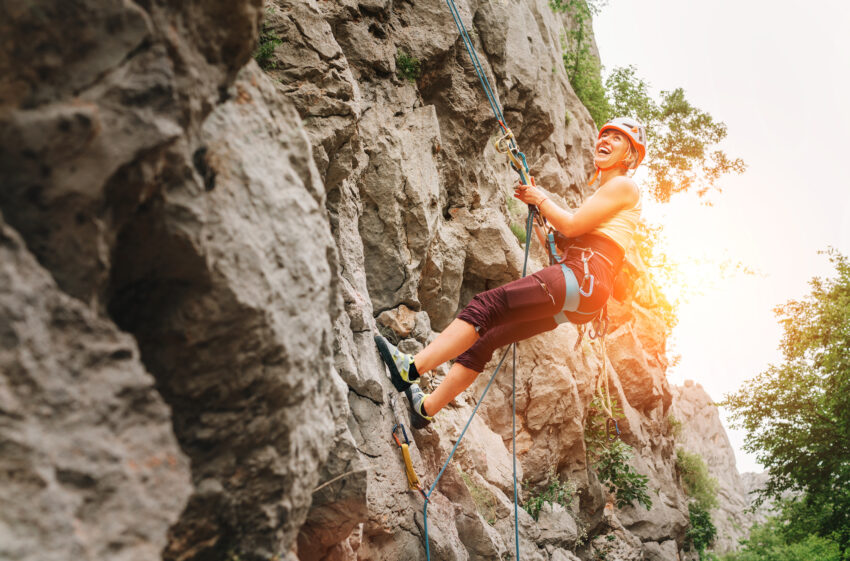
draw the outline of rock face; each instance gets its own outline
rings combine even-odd
[[[192,5],[155,3],[144,9],[132,2],[77,2],[65,8],[46,1],[13,8],[2,23],[4,68],[13,60],[31,60],[31,64],[14,64],[4,76],[0,120],[0,209],[8,222],[68,301],[66,314],[85,309],[93,317],[67,320],[53,319],[45,310],[45,347],[56,341],[51,361],[73,351],[66,378],[69,396],[62,400],[88,413],[91,429],[104,428],[101,446],[88,446],[83,434],[75,448],[92,454],[91,466],[38,452],[47,444],[36,430],[22,431],[16,449],[29,451],[15,470],[36,489],[60,483],[91,493],[127,494],[126,505],[112,504],[89,516],[81,496],[70,496],[62,521],[69,531],[50,536],[58,550],[85,546],[86,558],[110,558],[113,544],[141,541],[147,559],[160,550],[167,559],[222,558],[248,550],[256,559],[285,553],[305,521],[320,470],[348,413],[344,385],[334,372],[333,323],[341,308],[337,254],[325,212],[325,191],[299,118],[250,59],[263,9],[259,0]],[[4,387],[15,389],[8,400],[23,401],[22,392],[48,394],[30,400],[57,400],[56,390],[26,381],[24,374],[36,367],[26,355],[11,359],[28,366],[19,376],[4,366]],[[192,489],[187,503],[186,480],[174,493],[148,465],[158,460],[186,474],[186,454],[190,461]],[[171,428],[183,454],[161,435],[169,416],[160,399],[172,406]],[[117,394],[109,414],[87,406],[101,395]],[[132,494],[122,490],[135,481],[139,498],[151,495],[146,509],[134,509]],[[102,454],[110,428],[127,449]],[[149,519],[131,539],[122,519]],[[141,467],[125,486],[120,477],[131,460]],[[115,428],[107,421],[127,409],[148,420],[128,416]],[[72,374],[83,367],[101,369],[78,381]],[[108,515],[114,522],[87,533],[86,529]],[[145,369],[156,377],[157,400],[145,394],[154,391]],[[141,356],[127,334],[119,335],[116,324],[136,339]],[[8,338],[13,354],[27,348]]]
[[[141,560],[155,558],[164,546],[166,529],[177,519],[191,490],[187,457],[180,451],[171,429],[169,409],[154,388],[154,378],[142,367],[134,340],[57,288],[56,283],[28,252],[19,236],[0,217],[0,355],[0,449],[0,498],[4,504],[0,518],[0,558],[25,560],[108,559]]]
[[[340,561],[425,558],[422,496],[408,489],[400,453],[390,434],[398,419],[408,425],[404,397],[396,397],[372,342],[379,328],[410,353],[424,347],[476,293],[521,276],[523,251],[509,227],[524,216],[506,202],[515,177],[491,143],[498,128],[443,0],[291,0],[184,3],[80,1],[68,7],[42,1],[10,6],[0,29],[0,185],[0,392],[3,504],[19,505],[0,514],[0,555],[20,559],[119,559]],[[530,560],[673,558],[681,553],[687,524],[687,503],[675,474],[675,441],[667,420],[676,393],[666,381],[665,330],[649,287],[641,280],[631,301],[612,305],[607,353],[569,324],[520,344],[516,391],[518,474],[530,489],[554,473],[577,488],[571,509],[547,505],[537,521],[519,509],[520,557]],[[538,184],[563,205],[574,206],[587,197],[594,124],[568,83],[561,60],[561,37],[572,22],[542,0],[468,1],[457,8]],[[509,367],[498,376],[429,502],[428,532],[432,560],[498,560],[514,554]],[[633,468],[649,477],[653,508],[614,508],[587,459],[583,432],[598,378],[604,370],[623,414],[621,438],[635,449]],[[488,380],[483,376],[428,428],[411,435],[412,462],[427,486],[433,482]],[[546,255],[535,245],[530,268],[541,268]],[[420,73],[404,76],[401,63],[416,60]],[[446,372],[439,368],[425,381],[433,386]]]
[[[715,552],[724,553],[736,550],[740,539],[746,538],[753,523],[764,522],[768,507],[762,507],[754,513],[748,510],[753,502],[752,494],[765,480],[766,474],[740,474],[737,469],[734,453],[720,419],[717,407],[701,386],[688,379],[683,386],[672,386],[674,398],[671,414],[681,423],[681,433],[677,438],[677,444],[690,452],[700,454],[705,461],[710,474],[718,483],[718,507],[711,512],[713,522],[718,530],[714,547]]]

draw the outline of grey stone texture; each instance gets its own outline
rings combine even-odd
[[[412,461],[426,489],[430,488],[487,383],[489,370],[424,430],[411,431],[404,396],[395,396],[372,339],[379,329],[410,353],[424,348],[476,293],[520,277],[524,252],[509,226],[524,221],[525,210],[508,203],[516,177],[492,145],[498,129],[444,0],[208,0],[198,3],[81,0],[69,4],[4,2],[0,48],[0,449],[0,500],[0,556],[21,559],[113,559],[334,561],[424,559],[423,496],[407,487],[401,453],[390,433],[399,420],[407,426]],[[537,521],[519,508],[519,546],[522,560],[568,561],[608,552],[609,559],[637,559],[682,550],[688,506],[675,471],[676,443],[666,418],[674,410],[689,418],[711,416],[711,404],[694,406],[666,381],[665,333],[656,297],[642,280],[627,304],[612,303],[607,353],[568,324],[519,345],[516,452],[521,502],[552,473],[576,485],[572,508],[547,504]],[[543,0],[459,1],[458,8],[498,100],[539,185],[568,209],[588,197],[595,126],[562,69],[561,37],[574,23]],[[514,554],[511,371],[504,366],[428,503],[430,558],[437,560],[500,560]],[[654,506],[616,509],[588,461],[583,436],[590,403],[602,372],[624,413],[621,438],[635,449],[634,468],[649,476]],[[398,73],[402,55],[416,58],[421,72],[411,79]],[[272,51],[262,69],[250,58],[261,42]],[[728,468],[728,443],[715,434],[719,463]],[[545,265],[545,252],[534,243],[529,270]],[[424,376],[423,386],[432,388],[447,372],[444,366]],[[697,433],[683,445],[703,447]]]
[[[20,237],[0,216],[0,401],[0,549],[0,558],[22,560],[106,559],[141,560],[156,558],[166,543],[166,529],[177,520],[191,489],[188,460],[181,451],[171,429],[170,410],[154,387],[154,379],[142,366],[135,340],[59,289],[49,273],[34,260]]]

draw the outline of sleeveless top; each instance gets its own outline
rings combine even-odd
[[[607,220],[606,220],[589,233],[602,235],[612,240],[625,251],[629,249],[634,240],[634,235],[639,221],[642,208],[642,195],[639,190],[639,199],[635,206],[629,209],[620,210]]]

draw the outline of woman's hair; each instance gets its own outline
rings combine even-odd
[[[634,162],[639,156],[637,150],[631,141],[627,139],[628,145],[629,147],[628,158],[624,158],[621,162],[621,164],[627,174],[631,169],[631,167]]]

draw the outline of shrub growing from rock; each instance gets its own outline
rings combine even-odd
[[[560,504],[568,509],[571,507],[576,490],[575,484],[570,481],[561,481],[559,476],[555,472],[554,468],[549,468],[545,481],[540,485],[534,486],[527,480],[523,482],[523,487],[527,497],[521,506],[537,521],[541,510],[545,503]]]
[[[585,443],[589,460],[597,472],[600,482],[614,495],[618,507],[624,507],[636,502],[649,510],[652,506],[647,487],[649,477],[640,474],[628,463],[633,456],[633,449],[618,438],[614,440],[609,440],[605,430],[606,416],[600,403],[596,397],[590,404],[588,417],[585,426]],[[613,399],[612,406],[614,417],[619,420],[624,417],[617,403]]]
[[[410,81],[414,81],[419,77],[421,70],[420,61],[403,50],[399,49],[396,55],[396,66],[399,77]]]
[[[717,493],[718,481],[709,475],[708,468],[702,457],[697,453],[691,453],[681,448],[676,449],[676,465],[686,494],[699,504],[703,510],[708,511],[718,506]]]

